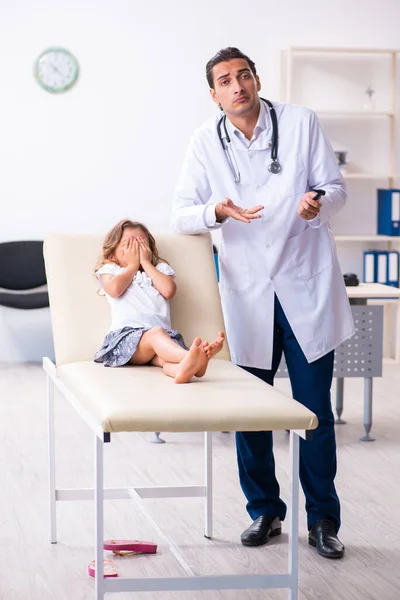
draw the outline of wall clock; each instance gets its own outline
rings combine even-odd
[[[53,93],[59,93],[67,91],[76,83],[79,72],[79,65],[76,59],[68,50],[58,47],[51,47],[42,52],[35,62],[34,69],[34,73],[37,80],[41,87],[47,91]]]

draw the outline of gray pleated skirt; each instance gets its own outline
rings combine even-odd
[[[108,367],[118,367],[127,364],[136,351],[142,336],[142,335],[151,328],[142,328],[124,327],[124,328],[110,332],[106,335],[102,346],[95,355],[94,362],[101,362]],[[188,349],[184,342],[183,338],[179,331],[176,330],[164,329],[174,341],[184,349]]]

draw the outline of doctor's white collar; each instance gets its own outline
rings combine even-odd
[[[256,140],[263,131],[270,129],[272,126],[271,122],[271,118],[267,109],[264,102],[260,100],[260,110],[257,122],[251,140],[248,140],[243,133],[236,127],[232,123],[229,119],[229,117],[226,118],[226,126],[230,134],[234,133],[236,137],[247,144]],[[227,138],[223,127],[221,132],[222,138]]]

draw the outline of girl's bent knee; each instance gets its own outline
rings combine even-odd
[[[164,329],[160,326],[157,326],[153,327],[146,333],[154,335],[158,335],[163,332],[164,332]]]

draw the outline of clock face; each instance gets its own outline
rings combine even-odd
[[[42,53],[36,61],[34,70],[35,76],[40,85],[48,92],[57,93],[63,92],[71,88],[76,81],[79,73],[79,66],[77,61],[73,55],[67,50],[62,48],[49,48]]]

